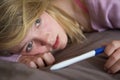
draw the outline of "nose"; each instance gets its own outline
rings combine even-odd
[[[44,34],[41,34],[37,37],[41,44],[43,46],[47,45],[48,46],[52,46],[53,42],[53,41],[52,37],[51,37],[49,32],[44,32]]]
[[[47,52],[52,51],[52,46],[53,42],[51,41],[51,37],[49,33],[47,31],[46,33],[38,35],[36,35],[36,48],[33,50],[35,50],[35,54],[39,54]]]

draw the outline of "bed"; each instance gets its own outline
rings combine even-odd
[[[106,62],[107,58],[105,54],[101,54],[97,56],[96,56],[80,62],[76,63],[65,68],[59,70],[51,71],[50,68],[52,66],[44,67],[46,68],[36,69],[30,68],[23,64],[18,63],[14,62],[11,62],[0,60],[0,80],[120,80],[120,72],[119,72],[115,74],[111,74],[107,73],[104,69],[104,63]],[[56,59],[56,63],[57,63],[64,60],[77,56],[86,52],[90,51],[90,50],[98,48],[104,45],[104,44],[109,42],[115,39],[117,40],[120,39],[120,31],[118,30],[107,30],[109,31],[101,32],[97,32],[87,33],[85,34],[87,38],[82,44],[76,44],[68,45],[63,51],[59,51],[56,53],[54,53],[54,55]]]

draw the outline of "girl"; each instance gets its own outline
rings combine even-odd
[[[71,43],[78,42],[82,42],[85,38],[83,32],[102,31],[109,29],[119,29],[120,27],[120,1],[118,0],[2,0],[0,3],[0,49],[2,53],[6,52],[6,51],[10,53],[19,53],[20,55],[17,59],[18,62],[24,63],[30,66],[31,67],[37,68],[38,67],[42,67],[46,65],[52,65],[55,60],[51,52],[55,50],[61,50],[65,48],[68,42],[69,39]],[[105,52],[104,52],[109,58],[106,62],[105,67],[108,71],[110,73],[115,73],[119,71],[120,69],[120,41],[118,40],[119,41],[114,40],[106,46]]]

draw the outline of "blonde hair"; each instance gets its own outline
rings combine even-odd
[[[54,19],[58,20],[57,21],[65,31],[72,43],[73,42],[77,42],[75,43],[79,42],[78,43],[83,41],[85,39],[85,35],[84,37],[82,30],[80,28],[80,24],[73,18],[66,13],[64,13],[66,12],[53,5],[49,6],[51,7],[47,7],[49,8],[45,11],[48,12]]]
[[[43,12],[47,6],[49,2],[49,0],[1,0],[0,3],[0,50],[8,50],[17,45],[22,41],[26,34],[28,29],[30,28],[32,23],[34,22],[35,18],[36,18],[41,14],[43,14],[39,12]]]
[[[45,10],[48,13],[57,20],[57,22],[61,25],[72,42],[81,42],[84,37],[83,33],[82,32],[79,27],[80,27],[79,23],[70,16],[60,9],[51,4],[51,1],[53,0],[1,0],[0,5],[0,50],[8,50],[17,45],[22,41],[25,36],[27,32],[38,16],[40,16]]]

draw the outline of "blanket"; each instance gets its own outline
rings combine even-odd
[[[104,53],[97,56],[87,59],[83,61],[78,62],[62,69],[53,71],[50,70],[50,66],[44,68],[36,69],[31,68],[23,64],[19,63],[4,61],[0,60],[0,80],[119,80],[120,78],[120,72],[119,72],[115,74],[111,74],[107,73],[104,69],[104,64],[108,58]],[[57,63],[64,60],[77,56],[89,51],[100,47],[106,44],[107,43],[111,42],[113,40],[120,40],[120,31],[116,30],[107,30],[109,31],[99,32],[85,33],[86,37],[86,40],[79,44],[72,44],[67,46],[64,50],[60,51],[57,52],[53,54],[55,56],[56,62],[54,63]]]

